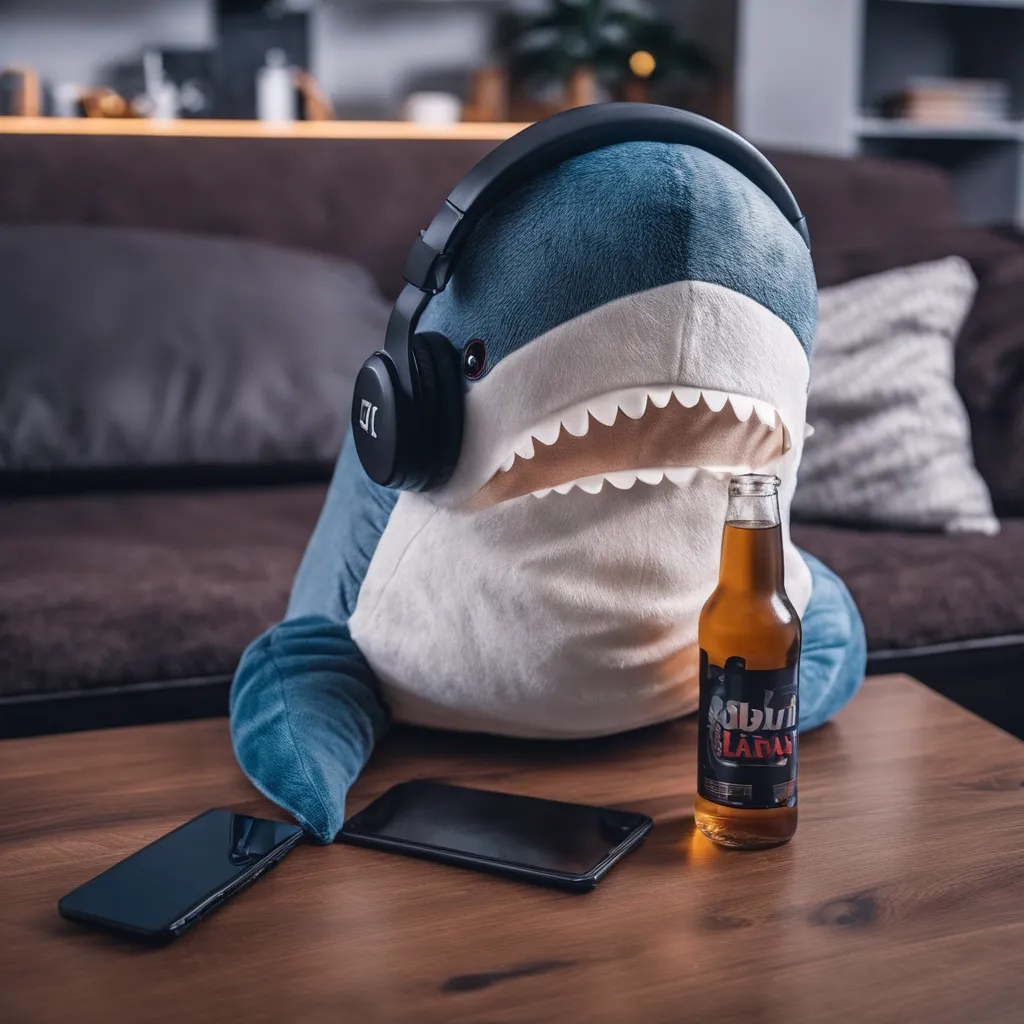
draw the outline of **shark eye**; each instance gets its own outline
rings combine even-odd
[[[477,339],[473,339],[467,344],[463,354],[463,368],[464,376],[470,380],[477,380],[484,374],[486,362],[486,349],[484,341]]]

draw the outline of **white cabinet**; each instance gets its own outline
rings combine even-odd
[[[964,216],[971,221],[1015,220],[1024,224],[1024,0],[737,0],[736,128],[757,144],[841,155],[860,154],[920,160],[938,164],[952,173]],[[886,117],[882,102],[915,78],[977,78],[1002,80],[1009,86],[1010,104],[1005,120],[932,123]]]

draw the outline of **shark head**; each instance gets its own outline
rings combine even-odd
[[[801,615],[810,599],[811,573],[788,538],[788,511],[804,436],[810,348],[816,324],[817,298],[811,258],[801,237],[765,194],[727,164],[700,150],[673,144],[628,143],[576,157],[539,176],[495,206],[474,230],[450,284],[425,309],[419,328],[445,334],[459,357],[472,340],[486,344],[484,373],[464,383],[464,437],[454,473],[442,488],[399,496],[362,587],[350,627],[398,719],[430,726],[538,736],[583,736],[622,731],[687,713],[696,707],[699,610],[715,585],[730,474],[771,468],[779,476],[787,593]]]
[[[540,176],[499,204],[477,227],[448,289],[430,302],[419,327],[447,335],[459,356],[471,341],[482,340],[487,350],[483,375],[465,383],[465,424],[461,455],[451,480],[431,497],[440,504],[472,511],[528,496],[541,500],[578,490],[596,496],[607,488],[629,489],[639,484],[689,486],[699,474],[727,475],[766,468],[795,472],[794,441],[802,442],[810,350],[816,325],[817,293],[810,255],[798,234],[767,196],[732,167],[699,149],[673,144],[627,143],[577,157]]]

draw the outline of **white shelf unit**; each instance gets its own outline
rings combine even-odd
[[[963,215],[972,222],[1015,221],[1024,226],[1024,0],[737,0],[737,128],[756,143],[818,152],[922,160],[943,166],[953,177]],[[880,104],[914,77],[953,77],[999,79],[1008,82],[1011,100],[1008,119],[960,123],[928,123],[882,117]]]
[[[925,122],[868,116],[861,116],[855,120],[855,134],[862,139],[880,138],[897,139],[962,139],[998,141],[1024,139],[1024,122],[1017,120],[997,121],[981,123],[963,123]],[[905,2],[921,2],[921,0],[905,0]]]

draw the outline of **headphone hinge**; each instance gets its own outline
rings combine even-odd
[[[406,259],[403,276],[406,281],[418,289],[432,295],[442,291],[447,281],[447,274],[450,257],[436,250],[425,242],[421,234],[414,242]]]
[[[462,219],[463,213],[447,202],[425,231],[421,231],[406,259],[403,273],[404,279],[418,289],[433,295],[443,291],[450,278],[452,266],[451,244],[454,234]]]

